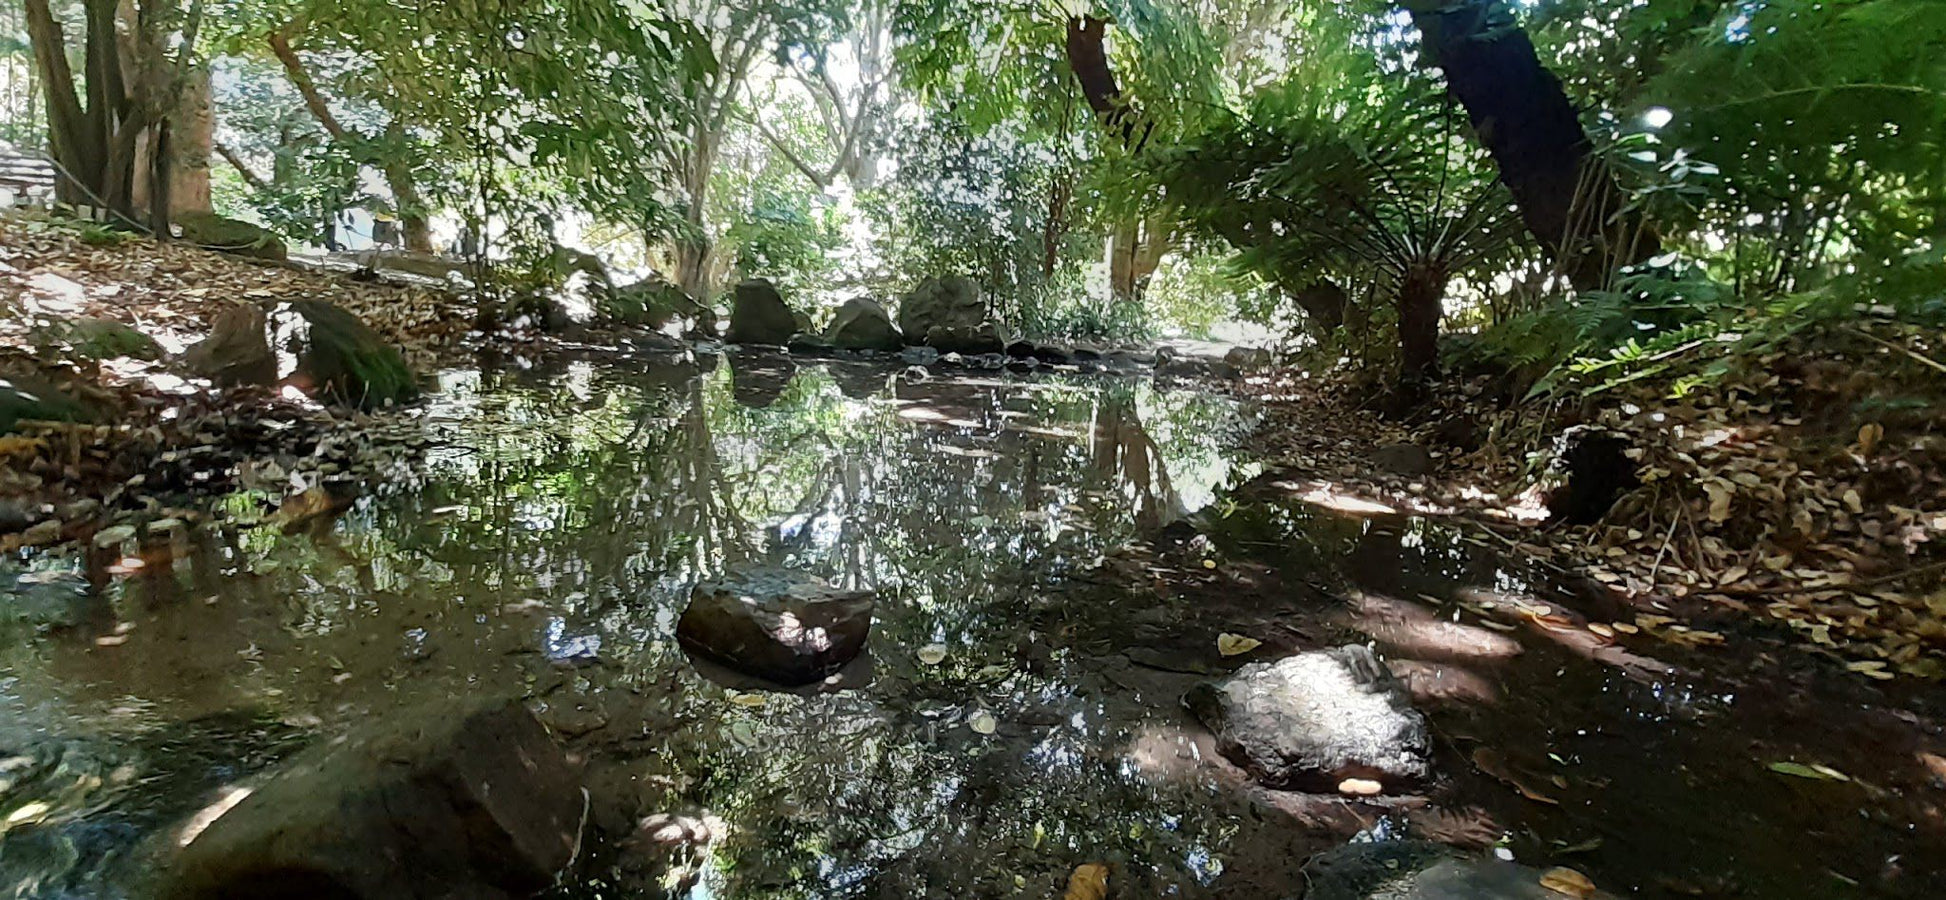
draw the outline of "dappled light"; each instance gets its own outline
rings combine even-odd
[[[1518,897],[1946,898],[1946,243],[1946,2],[1910,0],[528,0],[516,2],[29,0],[0,3],[0,898],[226,900],[247,897],[753,900]]]

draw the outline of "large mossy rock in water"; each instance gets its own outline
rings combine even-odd
[[[1403,686],[1369,647],[1353,645],[1328,650],[1305,652],[1270,663],[1249,664],[1221,683],[1199,685],[1184,698],[1187,706],[1215,735],[1219,751],[1269,788],[1334,793],[1348,778],[1375,781],[1388,790],[1420,783],[1429,773],[1430,738],[1424,717],[1410,706]]]
[[[1307,887],[1302,900],[1570,900],[1613,900],[1608,893],[1577,894],[1554,890],[1551,883],[1585,888],[1574,875],[1547,872],[1498,860],[1464,857],[1440,845],[1416,841],[1383,841],[1350,844],[1310,859],[1303,870]]]
[[[785,346],[800,329],[799,323],[774,284],[765,279],[748,279],[735,286],[729,326],[724,339],[731,343]]]
[[[283,305],[269,316],[274,348],[288,352],[295,360],[296,370],[281,374],[281,382],[294,385],[309,395],[368,410],[413,399],[419,394],[416,379],[399,352],[353,314],[322,300],[298,300]]]
[[[183,239],[208,249],[273,261],[284,261],[287,257],[286,245],[281,238],[261,227],[250,223],[209,213],[183,213],[176,216],[176,224],[180,227]]]
[[[687,652],[726,668],[789,688],[812,684],[836,674],[862,652],[869,636],[875,604],[869,592],[843,591],[804,576],[783,570],[763,569],[742,573],[727,581],[697,585],[676,629],[679,641]]]
[[[933,328],[973,329],[988,321],[988,310],[979,285],[971,279],[961,276],[941,277],[928,277],[900,299],[897,322],[907,339],[916,343],[925,341]]]
[[[254,304],[240,303],[216,316],[209,337],[186,350],[181,361],[194,373],[223,385],[293,385],[312,397],[367,409],[413,399],[419,393],[416,379],[400,353],[355,316],[325,301],[300,300],[281,304],[268,314]]]
[[[897,352],[903,348],[905,339],[884,308],[878,302],[864,298],[855,298],[846,302],[836,313],[824,336],[829,343],[840,349]]]
[[[548,731],[524,707],[508,702],[456,713],[431,706],[306,750],[201,830],[166,865],[158,896],[167,900],[253,900],[266,897],[345,900],[446,900],[525,897],[549,887],[577,853],[586,805],[578,777]]]

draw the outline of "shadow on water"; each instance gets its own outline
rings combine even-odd
[[[1502,841],[1524,861],[1570,864],[1648,897],[1734,889],[1757,897],[1939,896],[1939,831],[1911,736],[1853,698],[1698,672],[1696,660],[1596,642],[1571,610],[1598,609],[1502,564],[1460,533],[1419,522],[1342,515],[1287,496],[1226,457],[1245,416],[1229,401],[1120,379],[908,376],[895,369],[752,354],[710,372],[558,358],[524,369],[449,372],[422,412],[425,464],[366,491],[345,513],[291,533],[264,518],[270,497],[245,491],[223,499],[228,521],[144,550],[145,568],[109,575],[103,559],[44,554],[9,562],[14,598],[0,669],[0,887],[21,897],[139,896],[146,856],[189,816],[298,748],[375,717],[450,697],[522,696],[584,762],[594,809],[587,857],[558,897],[820,898],[1057,896],[1075,864],[1109,862],[1120,896],[1297,897],[1302,859],[1359,831],[1413,833],[1475,848]],[[1357,801],[1258,790],[1219,757],[1178,701],[1197,680],[1293,649],[1376,639],[1434,719],[1440,779],[1428,796]],[[745,563],[787,566],[880,596],[868,664],[854,689],[771,693],[688,662],[673,635],[691,585]],[[1762,765],[1783,758],[1820,762],[1856,776],[1852,782],[1789,780]],[[1264,641],[1252,655],[1224,658],[1216,648],[1224,631]],[[1805,712],[1849,703],[1840,721]]]

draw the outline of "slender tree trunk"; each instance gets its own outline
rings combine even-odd
[[[1115,301],[1140,302],[1153,275],[1169,246],[1168,230],[1159,219],[1137,220],[1117,224],[1109,239],[1109,261],[1111,296]]]
[[[1060,250],[1068,230],[1068,211],[1073,195],[1073,182],[1070,174],[1065,168],[1055,172],[1049,188],[1048,203],[1042,238],[1042,281],[1050,280],[1058,270]]]
[[[379,166],[392,191],[406,249],[414,252],[429,253],[433,251],[429,221],[426,208],[413,177],[410,165],[403,161],[389,160]],[[325,99],[283,32],[274,30],[267,35],[267,41],[309,110],[320,125],[334,140],[345,140],[348,131],[331,111]],[[395,115],[387,127],[387,134],[398,144],[403,142],[404,130],[403,125]]]
[[[1438,267],[1416,266],[1407,270],[1399,286],[1396,299],[1401,357],[1400,383],[1410,386],[1430,380],[1437,372],[1437,346],[1448,274]]]
[[[1640,261],[1657,252],[1657,239],[1648,231],[1593,148],[1560,81],[1540,62],[1535,47],[1503,0],[1400,0],[1422,34],[1425,53],[1444,71],[1450,93],[1466,110],[1475,131],[1493,157],[1529,231],[1578,288],[1601,288],[1615,267]]]

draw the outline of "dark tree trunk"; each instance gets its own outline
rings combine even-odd
[[[1068,227],[1068,209],[1073,196],[1073,181],[1065,169],[1056,172],[1050,184],[1047,209],[1042,238],[1042,281],[1050,280],[1058,269],[1060,250],[1065,239]]]
[[[1423,266],[1416,266],[1407,270],[1399,286],[1396,299],[1401,357],[1400,381],[1403,386],[1411,387],[1425,383],[1437,374],[1437,344],[1448,275],[1442,268]]]
[[[1444,71],[1449,93],[1465,108],[1475,131],[1493,157],[1529,231],[1579,289],[1601,288],[1614,268],[1643,260],[1657,252],[1657,244],[1597,156],[1560,81],[1541,64],[1534,46],[1502,0],[1400,0],[1422,34],[1425,54]]]
[[[1122,95],[1106,55],[1105,40],[1106,20],[1091,16],[1069,18],[1066,31],[1066,53],[1072,70],[1090,107],[1104,124],[1126,142],[1133,136],[1134,118]]]

